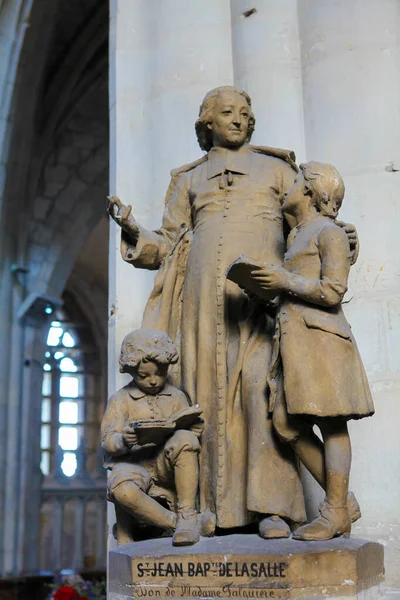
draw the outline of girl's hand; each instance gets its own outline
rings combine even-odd
[[[259,269],[255,269],[251,274],[251,278],[258,283],[263,290],[268,290],[283,291],[288,288],[289,278],[289,274],[283,267],[271,264]]]

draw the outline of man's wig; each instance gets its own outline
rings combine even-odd
[[[176,346],[165,332],[147,329],[138,329],[128,334],[124,339],[121,345],[121,351],[119,360],[120,368],[120,372],[125,372],[130,368],[138,366],[140,362],[153,362],[166,365],[173,364],[178,361],[178,351]]]
[[[255,128],[255,118],[251,108],[251,98],[246,92],[238,88],[231,86],[223,86],[211,90],[204,98],[199,111],[199,117],[195,124],[195,129],[199,145],[201,149],[207,152],[212,148],[212,131],[208,128],[208,124],[212,122],[213,118],[213,112],[216,99],[224,92],[234,92],[244,97],[250,109],[248,130],[246,140],[249,143]]]

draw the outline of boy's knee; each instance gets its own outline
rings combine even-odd
[[[166,457],[170,462],[174,462],[178,457],[182,451],[186,451],[200,453],[200,444],[197,436],[192,431],[186,430],[177,430],[169,439],[165,445],[164,449],[164,453]]]
[[[140,488],[135,482],[129,481],[125,481],[120,483],[117,483],[110,488],[109,493],[110,499],[114,502],[120,504],[124,506],[128,501],[130,506],[138,504],[143,493]]]

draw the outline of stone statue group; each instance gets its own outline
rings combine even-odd
[[[115,504],[118,543],[127,543],[146,535],[146,527],[173,534],[173,545],[188,545],[197,542],[201,535],[212,536],[217,528],[226,529],[257,523],[261,537],[321,540],[350,535],[351,523],[360,518],[360,508],[349,486],[351,447],[346,421],[373,415],[374,409],[368,383],[353,334],[341,308],[351,264],[357,259],[358,243],[355,228],[337,220],[345,191],[342,177],[332,165],[312,161],[297,167],[292,151],[250,145],[255,122],[249,95],[238,88],[223,87],[210,91],[203,100],[195,127],[199,145],[206,153],[201,159],[173,171],[160,230],[146,231],[117,197],[109,197],[108,213],[121,228],[121,257],[135,267],[158,271],[143,319],[143,328],[128,334],[121,345],[120,366],[133,379],[110,399],[102,424],[102,442],[109,471],[108,499]],[[303,493],[298,467],[298,458],[327,493],[316,518],[307,524]]]

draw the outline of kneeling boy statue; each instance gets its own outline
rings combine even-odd
[[[105,468],[111,470],[108,483],[108,499],[115,504],[117,523],[117,544],[132,542],[135,522],[173,531],[173,544],[177,546],[195,544],[200,536],[195,506],[198,483],[198,456],[200,449],[199,438],[203,429],[202,412],[198,406],[190,407],[187,398],[183,392],[167,383],[168,366],[178,361],[178,350],[165,332],[141,329],[127,335],[121,344],[120,371],[132,375],[132,380],[111,397],[102,423],[102,446],[106,453]]]

